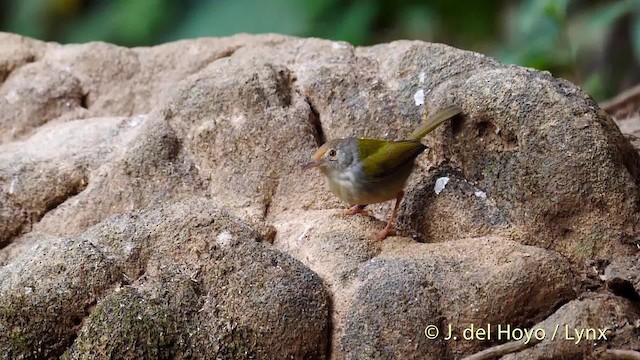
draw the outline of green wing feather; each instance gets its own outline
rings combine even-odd
[[[434,115],[425,123],[419,127],[411,134],[407,138],[407,140],[418,140],[424,137],[430,132],[436,128],[445,121],[454,116],[462,112],[462,109],[456,106],[449,106],[439,111]]]
[[[377,178],[380,180],[392,173],[400,167],[413,160],[427,148],[418,141],[409,140],[397,141],[387,141],[375,139],[366,139],[360,138],[358,142],[360,153],[360,157],[363,164],[364,171],[374,182]]]
[[[398,141],[389,141],[363,138],[357,139],[360,153],[360,158],[363,163],[364,173],[370,177],[372,181],[381,180],[408,162],[413,160],[427,148],[419,140],[436,128],[445,121],[454,116],[460,113],[462,109],[456,106],[448,106],[435,114],[424,124],[417,128],[406,140]]]

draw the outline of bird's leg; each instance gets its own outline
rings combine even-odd
[[[345,210],[344,214],[347,215],[353,215],[361,213],[365,213],[368,214],[368,211],[364,208],[368,205],[355,205],[349,209]]]
[[[394,223],[396,218],[398,209],[404,195],[404,191],[400,191],[397,196],[394,208],[384,229],[381,231],[375,234],[375,239],[379,241],[384,239],[388,236],[395,235],[395,231],[393,227],[393,223]]]

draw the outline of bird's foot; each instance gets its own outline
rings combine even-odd
[[[366,205],[355,205],[349,209],[345,210],[344,213],[346,215],[353,215],[362,213],[364,214],[371,215],[369,211],[364,209]]]
[[[394,228],[387,226],[382,230],[373,234],[373,237],[374,241],[381,241],[388,237],[388,236],[392,236],[396,235],[396,231]]]

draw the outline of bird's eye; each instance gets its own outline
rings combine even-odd
[[[337,153],[335,149],[331,149],[328,154],[328,155],[330,158],[334,158],[337,154]]]

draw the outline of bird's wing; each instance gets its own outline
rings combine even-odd
[[[418,141],[405,140],[399,141],[387,141],[375,139],[358,139],[361,160],[363,164],[363,170],[366,175],[370,177],[371,181],[380,181],[408,162],[413,160],[427,148]]]
[[[440,110],[429,118],[427,122],[418,127],[415,131],[406,138],[408,140],[419,140],[435,129],[441,124],[445,121],[458,114],[462,112],[462,109],[456,106],[449,106]]]

